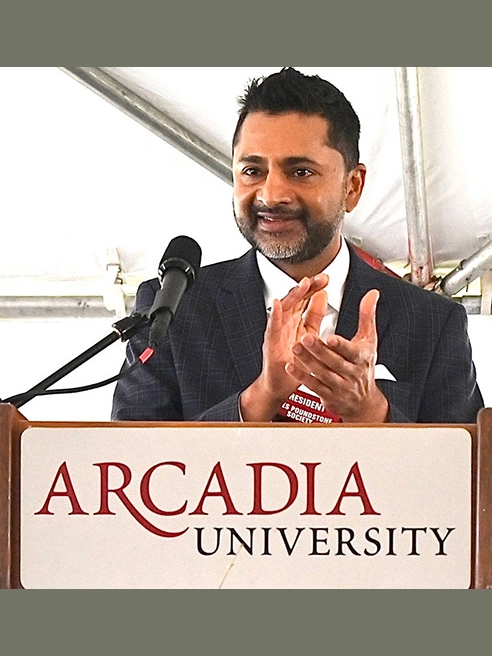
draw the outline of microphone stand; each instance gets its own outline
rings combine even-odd
[[[42,392],[46,390],[54,384],[90,359],[119,339],[124,341],[130,338],[143,327],[149,323],[149,318],[144,315],[134,314],[117,321],[112,325],[113,331],[88,349],[43,380],[25,392],[8,398],[2,402],[9,403],[19,408]]]

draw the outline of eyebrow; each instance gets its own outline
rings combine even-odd
[[[282,160],[282,165],[293,166],[303,164],[317,165],[319,163],[306,156],[291,156]],[[239,162],[243,163],[260,164],[266,159],[257,155],[245,155],[238,160]]]

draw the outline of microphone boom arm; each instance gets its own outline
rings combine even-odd
[[[67,391],[80,391],[80,389],[46,391],[52,385],[107,347],[118,339],[124,341],[130,338],[143,326],[150,325],[149,348],[140,355],[138,359],[142,363],[146,362],[165,336],[184,293],[195,280],[201,261],[201,247],[192,239],[184,235],[172,238],[161,260],[159,267],[159,276],[161,287],[148,314],[143,316],[135,313],[112,324],[113,332],[101,340],[33,387],[25,392],[8,398],[0,402],[10,403],[18,408],[40,394],[61,393]],[[125,372],[121,372],[120,376],[129,372],[133,365]],[[97,384],[106,384],[115,378]]]
[[[18,408],[34,398],[103,350],[119,339],[126,341],[142,328],[149,323],[149,317],[137,314],[133,314],[114,323],[112,332],[46,378],[25,392],[8,398],[2,401],[5,403],[9,403]]]

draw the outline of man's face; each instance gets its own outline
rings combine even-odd
[[[293,264],[314,258],[336,239],[337,245],[340,228],[346,211],[351,211],[358,202],[363,185],[365,169],[362,165],[347,174],[342,155],[327,144],[328,132],[327,122],[323,117],[292,112],[278,115],[261,112],[253,112],[247,116],[242,126],[233,157],[234,200],[233,205],[236,222],[243,236],[269,259],[288,261]]]

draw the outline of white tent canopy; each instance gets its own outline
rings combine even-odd
[[[11,335],[26,330],[24,367],[19,355],[8,354],[0,395],[4,397],[26,389],[89,345],[79,338],[64,343],[69,353],[64,359],[58,338],[57,351],[60,361],[55,363],[45,347],[50,334],[56,335],[84,316],[84,330],[93,335],[96,323],[104,336],[115,319],[128,311],[138,282],[153,275],[170,238],[183,233],[195,238],[203,248],[203,265],[243,253],[249,247],[238,233],[231,212],[231,188],[227,178],[231,139],[237,116],[237,99],[250,79],[274,72],[278,68],[183,68],[104,68],[100,69],[0,68],[0,78],[7,102],[3,105],[0,209],[4,236],[0,243],[0,327],[4,349]],[[338,86],[352,103],[361,120],[361,159],[369,169],[361,204],[346,219],[344,231],[348,239],[401,274],[412,274],[412,263],[423,257],[430,261],[432,285],[459,271],[460,263],[471,261],[471,286],[461,277],[454,291],[479,298],[479,335],[490,333],[490,269],[492,265],[492,189],[488,182],[486,163],[492,139],[486,126],[492,107],[492,68],[423,68],[415,69],[298,67],[302,72],[320,75]],[[476,343],[478,368],[485,371],[487,355],[482,336]],[[36,419],[30,410],[57,406],[50,398],[31,402],[26,413]],[[98,377],[114,374],[122,359],[122,348],[113,350],[112,368]],[[162,129],[164,123],[174,124],[174,133],[166,139]],[[133,100],[133,110],[120,111],[125,97]],[[103,419],[110,414],[106,395]],[[84,404],[77,395],[68,404]],[[33,327],[36,320],[49,330]],[[467,90],[473,86],[473,101]]]

